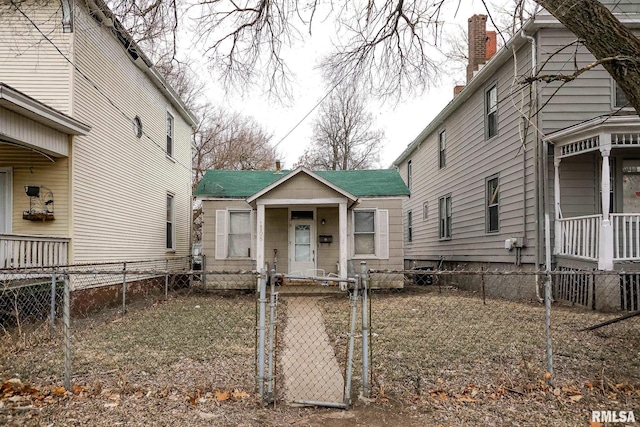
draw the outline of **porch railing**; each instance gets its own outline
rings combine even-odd
[[[0,234],[0,268],[36,268],[60,266],[68,264],[68,246],[70,239],[66,238],[10,234]]]
[[[618,261],[633,260],[640,260],[640,214],[632,214],[616,213],[611,215],[614,237],[614,260]]]
[[[597,261],[599,256],[599,234],[602,215],[591,215],[571,218],[565,218],[557,220],[560,227],[560,236],[555,236],[560,240],[557,253],[559,255],[567,255]]]

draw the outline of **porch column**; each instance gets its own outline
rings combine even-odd
[[[601,180],[602,206],[602,223],[600,229],[600,249],[598,267],[599,270],[613,270],[613,230],[610,218],[610,190],[611,186],[610,179],[610,149],[601,148],[602,162]]]
[[[265,258],[264,254],[265,232],[265,205],[258,202],[257,207],[257,220],[256,259],[256,266],[257,272],[264,268]]]
[[[339,203],[339,264],[340,278],[347,278],[347,255],[348,257],[347,244],[348,241],[347,236],[347,205],[346,201]]]
[[[562,249],[562,241],[560,220],[561,218],[561,211],[560,204],[561,196],[560,192],[559,167],[562,159],[556,158],[554,160],[554,210],[555,214],[554,231],[554,238],[555,236],[554,247],[555,245],[554,252],[556,254],[560,254]]]

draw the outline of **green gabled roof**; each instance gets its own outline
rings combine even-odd
[[[262,190],[290,173],[290,170],[284,170],[279,173],[272,171],[250,171],[208,170],[205,174],[194,193],[194,196],[207,197],[236,198],[247,198]],[[395,169],[387,169],[385,170],[360,170],[338,171],[316,171],[312,172],[347,192],[359,197],[371,197],[409,195],[409,190]]]

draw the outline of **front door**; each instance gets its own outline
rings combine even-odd
[[[0,234],[5,233],[11,233],[11,202],[12,198],[11,191],[11,169],[5,168],[0,168]]]
[[[291,210],[290,215],[289,240],[290,267],[289,272],[304,275],[315,275],[316,261],[315,224],[314,211],[309,211]]]

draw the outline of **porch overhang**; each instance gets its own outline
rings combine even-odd
[[[54,157],[68,157],[68,135],[85,135],[92,129],[87,125],[61,112],[56,110],[17,90],[0,82],[0,140],[10,143],[27,147]],[[28,132],[23,131],[28,128]]]
[[[640,147],[640,118],[635,115],[612,115],[602,116],[550,133],[544,140],[554,144],[554,159],[560,159],[594,151],[609,151],[617,148]]]

